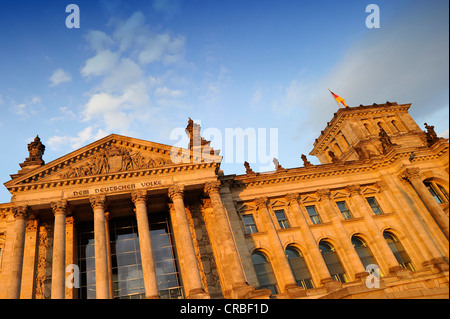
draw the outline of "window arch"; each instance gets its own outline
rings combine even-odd
[[[287,246],[285,253],[295,278],[298,285],[306,289],[315,288],[311,278],[311,275],[301,252],[292,246]]]
[[[326,264],[332,278],[337,281],[344,283],[349,282],[348,278],[336,252],[335,248],[331,243],[322,240],[319,244],[319,249]]]
[[[265,288],[269,289],[274,294],[278,294],[279,290],[277,285],[275,276],[271,265],[266,255],[259,251],[255,251],[251,256],[253,265],[257,276],[260,288]]]
[[[353,235],[351,240],[356,252],[360,259],[363,265],[366,270],[368,265],[373,264],[378,265],[376,260],[367,244],[364,239],[357,235]]]
[[[434,180],[432,179],[428,179],[423,182],[425,186],[426,186],[430,193],[436,201],[439,204],[450,201],[449,200],[449,195],[446,189],[441,185]]]
[[[396,236],[392,233],[388,231],[383,231],[383,235],[394,255],[398,262],[402,268],[412,270],[410,271],[415,271],[415,268],[409,256],[401,243]]]

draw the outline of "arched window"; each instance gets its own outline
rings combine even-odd
[[[402,268],[412,270],[410,271],[415,271],[415,269],[413,265],[409,256],[401,243],[395,235],[387,231],[384,231],[383,235],[387,242],[395,257]]]
[[[267,258],[263,253],[257,251],[252,254],[252,261],[258,280],[260,288],[266,288],[271,290],[272,294],[278,294],[278,288],[276,283],[276,279],[272,268],[270,263]]]
[[[370,249],[364,240],[358,236],[353,236],[352,239],[352,243],[363,265],[367,270],[367,265],[373,264],[378,265],[377,262]]]
[[[440,204],[446,202],[448,202],[449,198],[449,196],[447,192],[444,187],[432,180],[426,180],[428,181],[424,181],[425,186],[426,186],[430,193],[439,205]]]
[[[298,285],[306,289],[314,288],[310,273],[308,269],[304,259],[301,253],[295,248],[289,245],[286,249],[286,256],[288,260],[295,278]]]
[[[332,278],[337,281],[344,283],[348,282],[348,278],[344,270],[337,254],[334,247],[329,243],[322,240],[319,244],[319,248]]]

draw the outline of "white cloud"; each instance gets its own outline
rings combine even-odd
[[[64,136],[59,136],[57,135],[50,137],[47,143],[50,148],[57,151],[70,149],[69,150],[77,149],[95,140],[99,139],[108,135],[104,130],[100,129],[94,135],[94,130],[92,126],[89,126],[84,129],[78,133],[76,137]]]
[[[86,38],[90,45],[95,51],[100,52],[105,50],[110,47],[114,44],[114,42],[110,36],[103,32],[98,30],[90,30],[87,35]]]
[[[97,55],[87,60],[84,67],[82,68],[81,73],[84,77],[89,76],[101,76],[114,69],[117,64],[119,59],[119,53],[114,53],[108,50],[103,50],[105,51],[100,51]]]
[[[13,108],[14,111],[17,115],[26,116],[28,115],[27,107],[28,106],[24,103],[16,105]]]
[[[302,102],[305,98],[307,91],[307,86],[298,80],[293,80],[286,89],[285,88],[283,97],[278,101],[274,101],[272,104],[272,110],[277,113],[288,114],[295,108],[300,108]]]
[[[449,129],[448,129],[443,132],[437,135],[440,137],[449,138]]]
[[[155,10],[166,15],[166,16],[171,17],[176,14],[180,12],[180,1],[178,0],[154,0],[153,7]]]
[[[50,78],[50,83],[51,81],[50,87],[54,87],[58,85],[66,82],[70,82],[72,79],[71,75],[67,72],[62,69],[56,69]]]

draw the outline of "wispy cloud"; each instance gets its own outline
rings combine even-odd
[[[184,97],[185,92],[178,87],[174,87],[170,85],[177,76],[172,73],[161,74],[149,73],[156,67],[160,67],[173,69],[185,63],[184,56],[185,38],[179,35],[173,35],[168,31],[156,32],[146,22],[143,13],[139,11],[124,20],[114,20],[110,21],[111,31],[92,30],[87,33],[85,40],[94,53],[84,63],[80,71],[83,78],[92,84],[92,89],[86,95],[88,100],[81,108],[81,121],[89,125],[75,137],[61,136],[54,136],[51,140],[50,147],[56,147],[66,141],[74,147],[99,135],[93,131],[98,130],[102,133],[111,132],[128,135],[138,136],[142,126],[147,130],[151,123],[157,123],[157,116],[163,121],[165,114],[159,113],[162,108],[176,108],[184,105],[179,100]]]
[[[54,87],[66,82],[70,82],[72,79],[71,75],[66,71],[62,69],[58,69],[54,71],[50,78],[50,83],[51,81],[50,87]]]

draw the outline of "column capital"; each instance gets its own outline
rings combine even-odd
[[[409,180],[407,181],[415,180],[420,178],[420,169],[415,167],[413,168],[408,168],[402,173],[401,177],[404,179]]]
[[[380,191],[380,192],[389,190],[389,188],[388,184],[384,181],[378,181],[374,184],[377,186]]]
[[[349,185],[346,187],[346,191],[350,193],[350,195],[360,195],[361,193],[361,188],[359,184],[352,184],[354,185]]]
[[[52,202],[51,201],[51,206],[54,214],[55,216],[61,214],[65,215],[67,213],[68,209],[68,204],[66,200],[60,200],[62,201]]]
[[[205,183],[204,188],[204,193],[208,195],[209,196],[213,193],[219,194],[221,186],[221,181],[217,180],[218,181],[214,181]]]
[[[138,203],[142,203],[146,204],[147,200],[147,191],[145,190],[138,190],[140,191],[135,191],[131,193],[133,203],[136,205]]]
[[[91,205],[93,209],[100,208],[102,208],[104,211],[106,208],[107,204],[105,195],[98,195],[96,196],[92,196],[89,198]]]
[[[23,206],[15,206],[11,208],[11,212],[14,217],[15,220],[20,219],[25,220],[30,216],[31,212],[31,210],[29,206],[27,205]]]
[[[268,203],[269,203],[269,202],[268,198],[264,196],[265,197],[260,197],[255,199],[255,202],[257,206],[259,209],[264,208],[266,208]]]
[[[286,200],[290,203],[295,202],[293,203],[298,202],[299,198],[300,198],[300,194],[298,193],[290,193],[285,196]]]
[[[328,198],[328,200],[331,196],[331,192],[330,189],[326,188],[327,189],[320,189],[316,192],[317,194],[320,198]]]
[[[184,195],[184,185],[180,184],[182,185],[174,185],[169,187],[168,190],[168,194],[169,198],[173,201],[176,199],[183,199]]]

